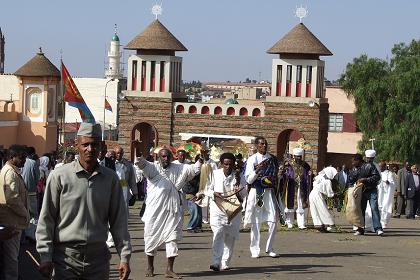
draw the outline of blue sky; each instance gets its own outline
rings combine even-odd
[[[333,52],[334,56],[322,58],[326,61],[326,78],[337,79],[351,60],[363,53],[373,57],[387,58],[394,43],[420,39],[420,1],[402,0],[398,1],[362,0],[319,0],[315,1],[273,0],[163,0],[163,14],[159,19],[190,51],[177,53],[184,58],[183,80],[217,81],[239,81],[247,78],[258,79],[260,71],[262,79],[271,79],[271,60],[277,56],[265,53],[269,48],[298,23],[299,19],[294,16],[294,9],[302,4],[308,8],[310,14],[304,21],[305,25]],[[155,19],[150,10],[156,0],[80,0],[66,1],[36,0],[10,1],[2,0],[0,7],[0,25],[6,37],[6,72],[14,72],[37,52],[40,45],[49,59],[58,66],[62,48],[64,61],[72,76],[99,77],[103,76],[106,48],[113,34],[114,23],[118,23],[119,35],[122,45],[126,44]]]

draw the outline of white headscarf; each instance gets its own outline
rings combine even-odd
[[[39,159],[40,165],[40,170],[44,171],[48,171],[49,159],[47,156],[43,156]]]
[[[315,177],[315,181],[317,181],[317,179],[325,178],[325,177],[330,180],[331,180],[335,177],[338,172],[337,171],[334,167],[329,166],[329,167],[324,168],[323,170],[319,172],[319,174]]]

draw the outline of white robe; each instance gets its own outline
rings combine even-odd
[[[213,172],[212,178],[206,185],[205,195],[210,198],[210,203],[209,207],[210,211],[210,223],[213,233],[213,257],[212,264],[219,266],[223,269],[227,268],[233,252],[234,242],[239,238],[239,234],[241,218],[241,213],[238,213],[229,224],[227,215],[218,207],[214,201],[214,192],[225,194],[231,193],[235,189],[236,181],[234,173],[226,177],[222,169],[218,169]],[[245,181],[243,177],[241,177],[241,181],[239,187],[244,189],[239,193],[243,198],[246,196]]]
[[[396,181],[395,176],[390,170],[386,170],[381,173],[381,180],[377,186],[378,196],[378,206],[381,219],[380,220],[382,228],[387,228],[391,218],[393,210],[394,195],[396,188]],[[365,229],[374,232],[372,221],[372,217],[371,210],[369,202],[366,209],[365,220]],[[386,183],[387,180],[389,184]]]
[[[263,196],[263,206],[258,208],[257,204],[256,189],[251,187],[247,198],[244,202],[246,205],[244,221],[244,227],[246,227],[253,224],[265,222],[272,222],[274,223],[278,221],[277,205],[275,205],[275,198],[270,189],[265,189]],[[261,163],[262,161],[272,157],[269,153],[263,154],[257,153],[248,158],[246,165],[245,174],[246,183],[250,184],[254,183],[254,182],[258,176],[255,171],[255,165]]]
[[[313,184],[313,189],[309,195],[310,209],[313,222],[314,226],[330,225],[334,225],[334,220],[328,208],[325,200],[325,196],[328,197],[333,197],[334,195],[332,188],[331,180],[326,178],[325,178],[324,174],[319,173],[321,174],[316,176]]]
[[[141,157],[136,163],[143,172],[144,176],[148,179],[146,204],[147,206],[141,221],[145,222],[144,231],[145,252],[152,255],[155,250],[165,243],[173,241],[178,241],[182,239],[182,225],[183,213],[181,210],[181,203],[179,191],[185,183],[193,178],[199,171],[201,163],[199,162],[186,168],[182,165],[178,164],[171,164],[164,170],[158,162],[150,163]]]

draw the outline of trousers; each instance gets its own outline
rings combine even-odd
[[[261,223],[253,223],[251,227],[251,232],[250,236],[251,238],[250,249],[252,256],[259,256],[260,252],[260,231]],[[266,252],[272,252],[274,251],[273,246],[275,235],[277,228],[277,223],[273,222],[267,222],[269,228],[268,232],[268,236],[266,246]]]
[[[11,280],[18,280],[18,268],[19,262],[18,260],[20,247],[21,231],[19,234],[9,239],[4,241],[0,241],[0,255],[1,253],[0,259],[2,259],[0,266],[0,279]]]
[[[74,280],[85,279],[83,280],[109,279],[110,263],[111,255],[105,243],[103,244],[82,246],[75,248],[64,246],[58,246],[54,247],[53,259],[54,267],[53,279],[58,280]]]

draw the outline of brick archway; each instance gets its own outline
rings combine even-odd
[[[141,151],[145,157],[146,156],[149,155],[149,152],[152,147],[156,147],[158,144],[158,136],[157,131],[155,127],[149,123],[145,122],[143,122],[136,124],[133,128],[131,134],[131,141],[136,140],[140,140],[141,142]],[[132,144],[130,144],[131,158],[132,161],[134,161],[135,151]]]
[[[295,129],[286,129],[279,133],[277,140],[277,157],[279,158],[283,158],[288,155],[289,150],[290,142],[295,142],[299,140],[300,138],[304,138],[304,135],[299,131]]]

